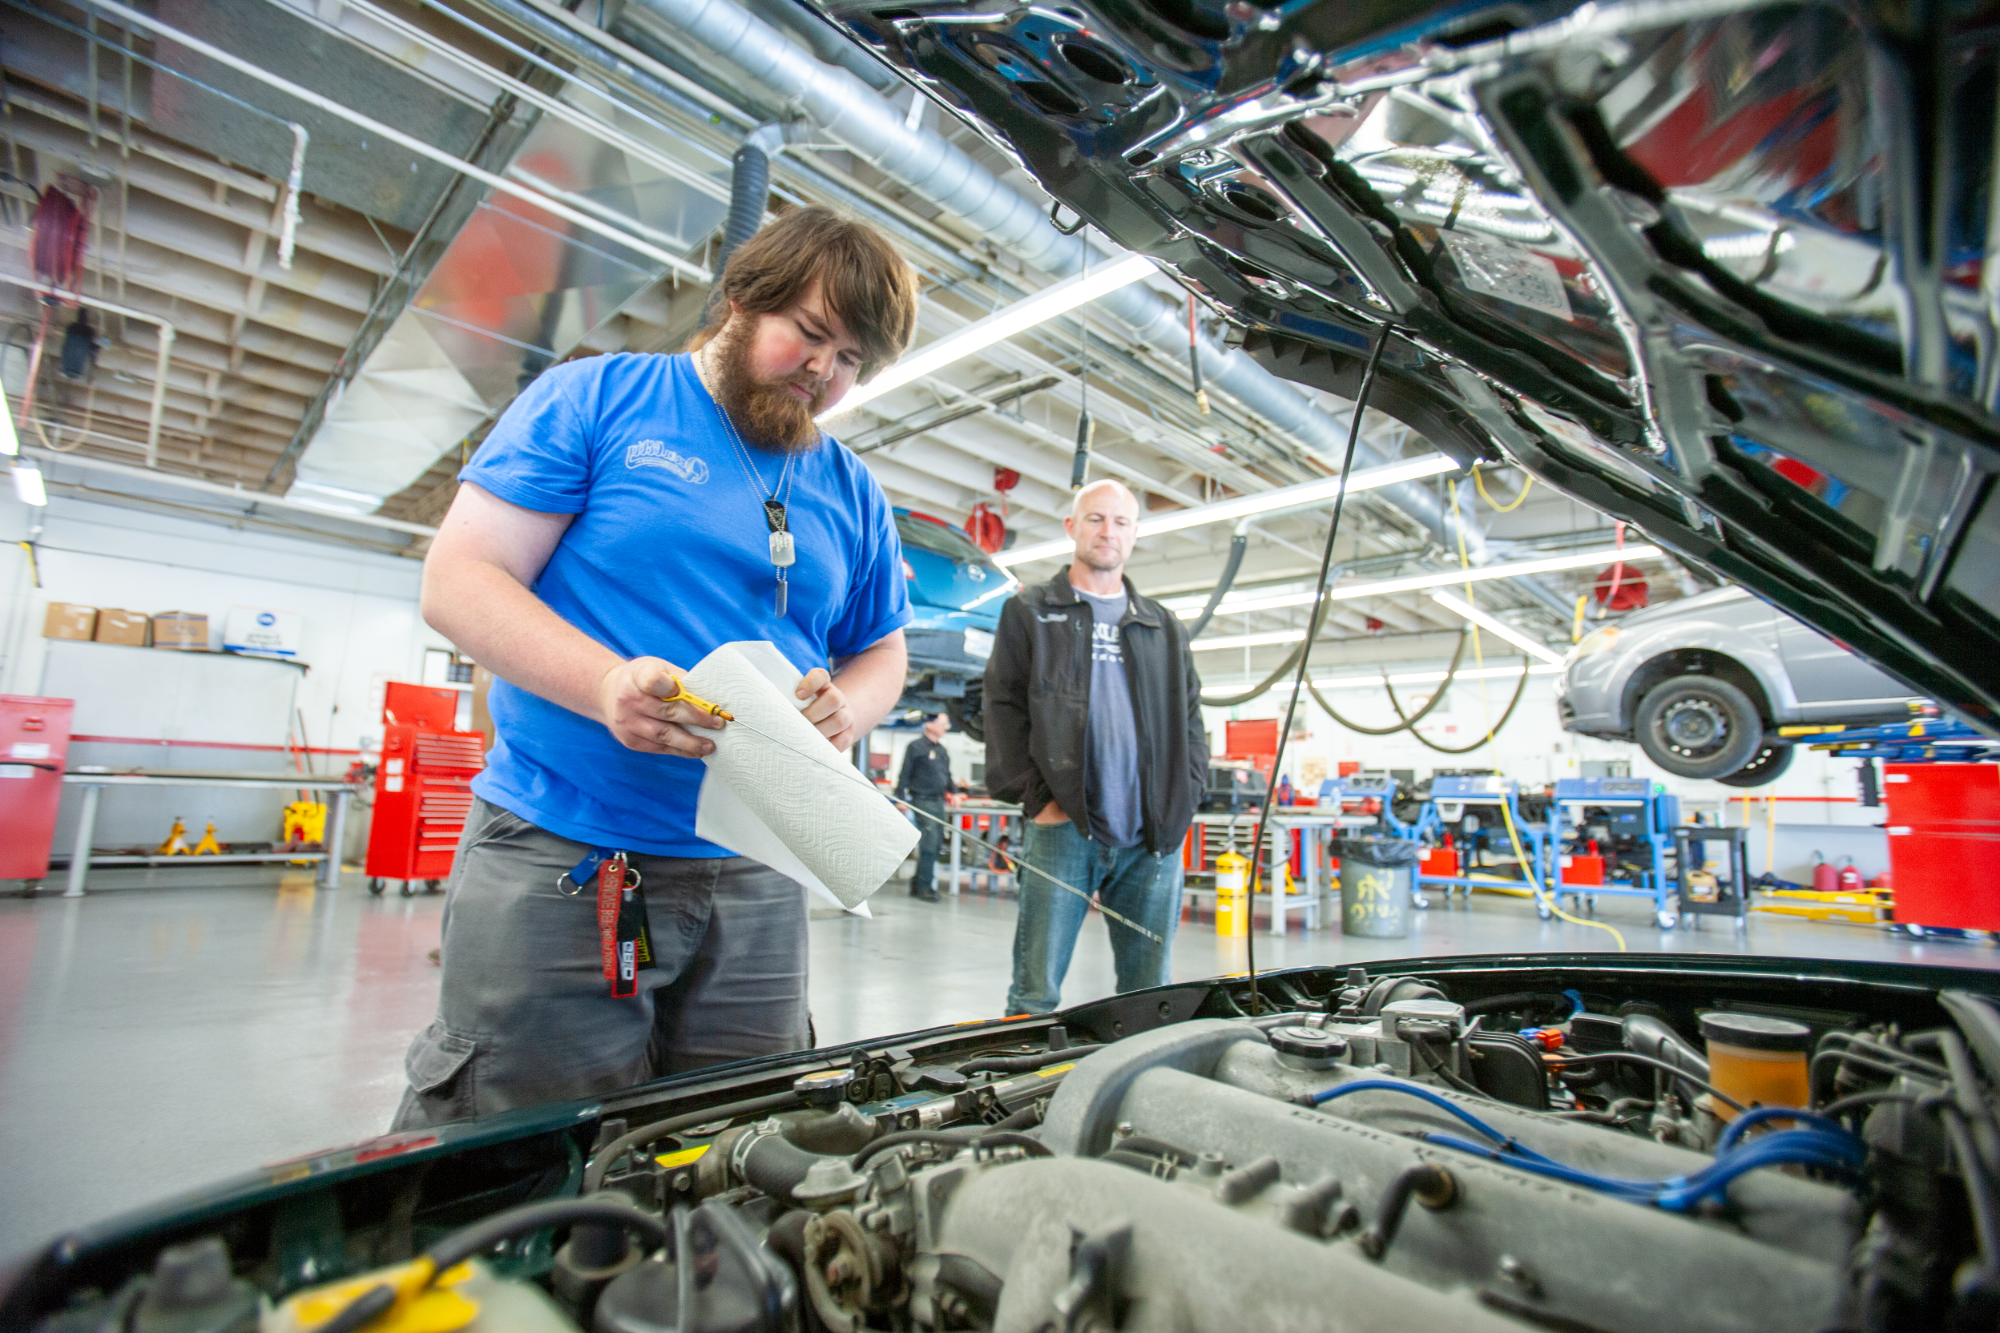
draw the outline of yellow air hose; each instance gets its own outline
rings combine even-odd
[[[1519,508],[1524,502],[1531,490],[1534,482],[1534,474],[1524,474],[1525,479],[1521,490],[1513,501],[1503,506],[1494,501],[1484,485],[1482,473],[1476,467],[1473,472],[1474,480],[1480,496],[1497,513],[1509,513]]]
[[[1545,906],[1557,917],[1567,922],[1602,930],[1612,935],[1621,953],[1627,951],[1626,941],[1620,932],[1612,926],[1578,917],[1564,911],[1559,904],[1559,895],[1547,891],[1532,868],[1511,815],[1511,803],[1502,800],[1500,807],[1515,856],[1538,904]],[[1469,571],[1469,559],[1465,543],[1463,523],[1460,517],[1457,484],[1454,480],[1448,484],[1462,570]],[[1482,669],[1479,676],[1482,708],[1486,716],[1489,740],[1493,730],[1478,631],[1476,624],[1473,628],[1475,657]],[[1473,583],[1469,580],[1464,586],[1468,604],[1473,604]]]

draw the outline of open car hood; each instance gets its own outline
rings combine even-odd
[[[1989,730],[2000,724],[2000,496],[1996,496],[2000,273],[1985,273],[1995,142],[1995,48],[1985,11],[1689,0],[1583,5],[1098,0],[1035,7],[928,0],[818,0],[819,12],[965,116],[1025,165],[1064,207],[1171,271],[1231,321],[1242,348],[1279,376],[1350,397],[1384,325],[1396,327],[1373,402],[1461,460],[1504,457],[1726,579],[1740,582]]]

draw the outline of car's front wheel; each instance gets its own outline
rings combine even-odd
[[[1694,779],[1716,779],[1735,774],[1757,757],[1765,735],[1756,707],[1743,691],[1726,681],[1705,675],[1684,675],[1662,682],[1642,698],[1635,721],[1635,737],[1648,758],[1674,775]]]
[[[1719,778],[1718,781],[1731,786],[1746,788],[1761,786],[1774,781],[1787,770],[1793,759],[1793,747],[1788,745],[1764,743],[1756,755],[1742,768],[1731,774]]]

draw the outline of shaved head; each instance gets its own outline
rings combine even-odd
[[[1073,583],[1083,567],[1091,571],[1090,581],[1115,587],[1136,541],[1140,505],[1134,493],[1120,481],[1106,478],[1092,483],[1079,490],[1074,497],[1071,514],[1064,522],[1065,531],[1074,541]],[[1078,582],[1080,588],[1091,584]]]
[[[1124,483],[1112,478],[1103,478],[1086,485],[1074,494],[1071,517],[1080,517],[1088,507],[1120,506],[1136,519],[1140,507],[1137,497]]]

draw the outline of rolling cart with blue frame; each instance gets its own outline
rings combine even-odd
[[[1680,903],[1677,879],[1669,875],[1668,861],[1674,850],[1674,831],[1679,822],[1678,797],[1656,788],[1648,779],[1627,777],[1585,777],[1557,780],[1551,807],[1545,881],[1552,896],[1559,902],[1565,893],[1583,907],[1593,907],[1596,896],[1626,896],[1650,898],[1654,903],[1656,923],[1661,929],[1672,929],[1679,923]],[[1630,808],[1639,812],[1641,828],[1631,835],[1645,843],[1651,866],[1630,879],[1618,880],[1608,876],[1602,885],[1567,885],[1561,879],[1567,811],[1573,808]],[[1575,826],[1578,848],[1583,842],[1581,821]],[[1541,913],[1545,920],[1551,914],[1544,908]]]
[[[1504,807],[1519,835],[1529,863],[1522,866],[1521,888],[1533,891],[1538,869],[1545,859],[1549,826],[1524,819],[1518,802],[1519,784],[1516,780],[1495,775],[1439,776],[1432,779],[1430,796],[1414,824],[1398,825],[1399,835],[1423,843],[1444,824],[1459,822],[1466,806]],[[1462,890],[1469,899],[1473,887],[1493,887],[1500,882],[1492,877],[1421,875],[1418,885],[1441,887],[1448,897],[1453,889]],[[1547,901],[1536,894],[1536,911],[1545,921],[1552,915]]]

